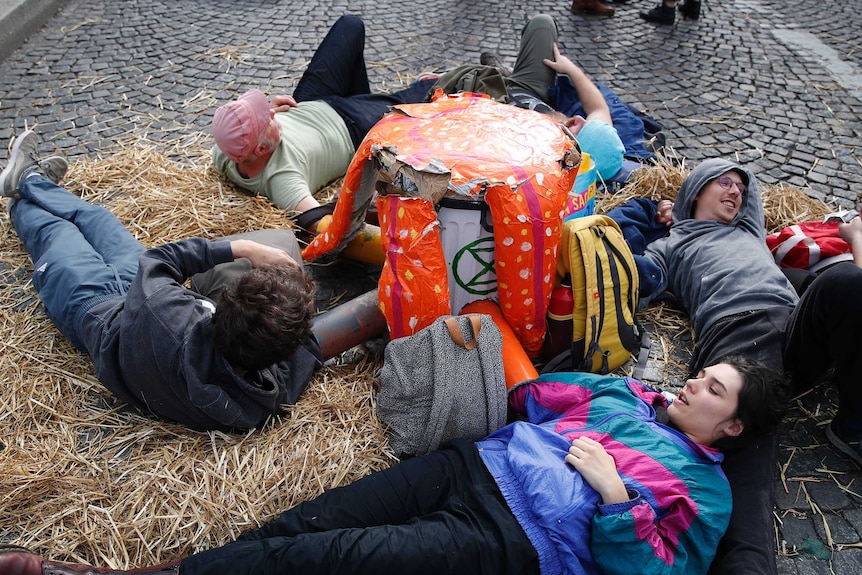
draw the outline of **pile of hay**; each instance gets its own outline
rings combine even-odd
[[[4,383],[0,397],[0,540],[27,546],[55,559],[126,568],[162,562],[222,544],[301,501],[390,465],[395,460],[376,415],[371,377],[381,359],[372,357],[354,365],[326,367],[319,371],[297,405],[259,430],[237,435],[192,432],[180,426],[162,423],[126,410],[95,380],[89,359],[73,349],[45,317],[28,281],[32,266],[5,214],[0,215],[0,259],[7,282],[0,314],[0,371]],[[91,202],[105,203],[147,247],[192,236],[217,237],[260,228],[292,226],[287,215],[263,200],[246,196],[220,180],[210,166],[208,151],[203,145],[169,156],[143,141],[130,142],[108,158],[74,163],[65,184]],[[801,217],[815,217],[830,210],[809,200],[801,191],[782,187],[766,190],[772,229]],[[659,170],[643,171],[621,196],[603,200],[603,209],[632,195],[672,198],[685,172],[668,164]],[[658,326],[665,359],[678,329],[687,329],[685,317],[668,308],[652,309],[647,319]]]
[[[325,368],[319,371],[298,404],[260,430],[245,434],[199,433],[141,416],[114,400],[95,378],[88,358],[74,349],[44,316],[29,280],[32,266],[4,212],[0,209],[0,256],[6,281],[0,315],[0,371],[4,383],[0,396],[0,540],[30,547],[53,558],[126,568],[162,562],[225,543],[299,502],[390,465],[394,459],[374,411],[371,375],[378,366],[374,358],[355,365]],[[287,214],[261,199],[249,197],[222,182],[210,166],[208,150],[202,146],[172,160],[145,142],[131,143],[104,160],[76,162],[64,183],[90,201],[107,205],[146,247],[192,236],[217,237],[254,229],[292,226]]]

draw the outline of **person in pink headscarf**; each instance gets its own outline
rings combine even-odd
[[[405,89],[391,94],[371,94],[364,59],[365,30],[363,21],[356,15],[344,15],[336,21],[319,47],[291,96],[276,96],[270,101],[262,91],[253,89],[216,109],[211,129],[216,143],[212,153],[214,167],[238,186],[253,193],[266,196],[279,207],[302,212],[317,206],[313,193],[333,180],[343,176],[355,151],[368,131],[394,104],[423,102],[435,79],[421,79]]]

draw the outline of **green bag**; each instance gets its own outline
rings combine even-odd
[[[447,72],[441,76],[433,86],[429,94],[429,99],[436,89],[440,89],[446,94],[452,94],[462,92],[468,92],[486,94],[496,101],[503,103],[508,103],[508,96],[503,77],[498,68],[489,66],[473,64],[465,64]]]

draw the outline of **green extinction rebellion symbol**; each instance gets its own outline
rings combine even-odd
[[[467,244],[456,252],[452,265],[452,273],[455,281],[462,289],[471,294],[478,295],[486,295],[497,291],[494,263],[494,237],[484,237]]]

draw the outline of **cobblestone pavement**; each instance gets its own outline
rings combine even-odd
[[[253,86],[288,94],[325,31],[342,12],[360,13],[368,23],[366,54],[374,87],[381,90],[400,85],[422,72],[443,70],[465,61],[476,62],[481,51],[497,51],[509,66],[514,62],[520,28],[528,16],[542,11],[555,15],[561,27],[561,48],[597,79],[660,120],[677,155],[690,161],[716,156],[733,157],[752,166],[758,177],[766,183],[784,182],[803,187],[811,195],[842,207],[855,207],[862,194],[862,65],[860,0],[826,3],[811,0],[704,0],[702,19],[658,27],[641,21],[637,13],[653,6],[646,0],[616,4],[617,13],[612,19],[571,14],[567,2],[496,0],[427,0],[415,4],[390,0],[281,1],[277,0],[98,0],[73,0],[0,66],[0,141],[5,142],[24,128],[36,128],[43,138],[42,152],[74,156],[108,154],[114,144],[133,134],[176,148],[209,141],[208,126],[216,105]],[[823,425],[833,411],[828,389],[804,396],[782,431],[782,478],[778,484],[777,528],[780,574],[862,573],[862,505],[860,473],[824,443]],[[3,145],[0,160],[9,154]]]

